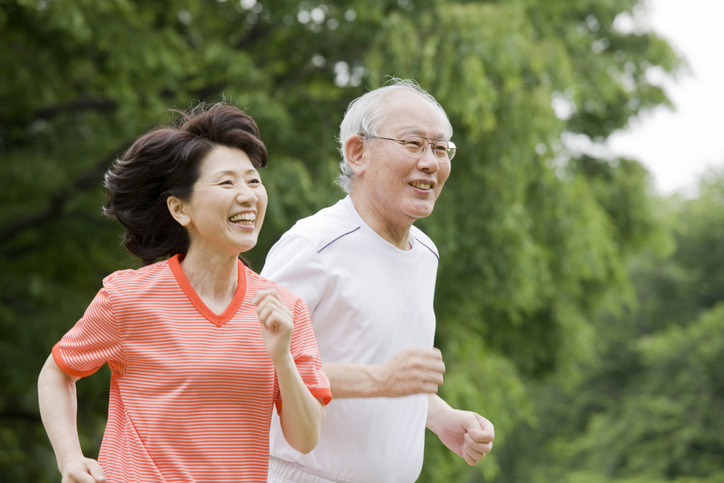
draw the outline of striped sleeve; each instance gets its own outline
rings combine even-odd
[[[125,368],[121,340],[118,331],[109,295],[104,287],[97,294],[81,318],[70,331],[68,331],[54,347],[52,353],[55,361],[59,368],[71,376],[80,377],[85,377],[94,373],[107,362],[116,375],[122,375]]]
[[[312,327],[310,315],[306,305],[302,299],[297,299],[294,308],[294,326],[290,347],[292,356],[302,379],[314,397],[321,400],[326,405],[331,401],[332,397],[329,380],[323,371],[321,360]]]

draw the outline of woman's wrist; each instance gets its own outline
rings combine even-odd
[[[278,355],[272,359],[272,363],[274,366],[277,373],[289,371],[290,372],[296,372],[296,364],[292,356],[290,351],[286,351],[286,353]]]

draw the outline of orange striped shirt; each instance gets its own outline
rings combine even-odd
[[[53,349],[54,360],[63,371],[73,376],[86,377],[108,362],[112,372],[108,420],[98,460],[105,471],[109,483],[154,482],[267,482],[269,428],[274,403],[281,410],[280,394],[273,365],[265,350],[255,306],[251,303],[257,290],[275,288],[295,318],[290,350],[303,380],[313,395],[327,403],[331,398],[329,382],[323,372],[307,308],[300,298],[280,286],[262,278],[239,262],[239,280],[235,297],[223,314],[217,315],[207,308],[186,279],[177,257],[135,270],[117,271],[104,279],[104,285],[81,318]]]

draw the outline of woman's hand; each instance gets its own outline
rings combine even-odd
[[[105,483],[106,481],[105,475],[103,470],[96,460],[88,458],[83,458],[81,459],[70,462],[63,473],[63,477],[61,483]]]
[[[290,342],[293,329],[293,315],[284,304],[276,290],[271,289],[257,292],[253,301],[256,306],[260,322],[264,344],[268,354],[275,366],[281,362],[287,362],[291,361]]]

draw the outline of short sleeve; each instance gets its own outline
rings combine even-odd
[[[301,377],[306,386],[314,397],[321,400],[326,406],[332,399],[330,383],[322,368],[322,363],[312,328],[311,319],[306,304],[299,298],[294,306],[294,327],[290,347],[291,353]],[[276,400],[277,410],[281,414],[281,400]]]
[[[286,288],[303,299],[307,306],[310,313],[314,313],[316,307],[326,290],[327,276],[326,270],[316,249],[312,243],[304,237],[287,232],[282,237],[272,248],[268,254],[262,271],[261,276]]]
[[[122,375],[125,369],[125,362],[123,358],[122,345],[108,292],[104,287],[98,293],[86,310],[83,316],[70,331],[66,333],[54,347],[52,352],[54,360],[60,369],[70,375],[78,377],[83,377],[93,374],[107,362],[116,375]]]

